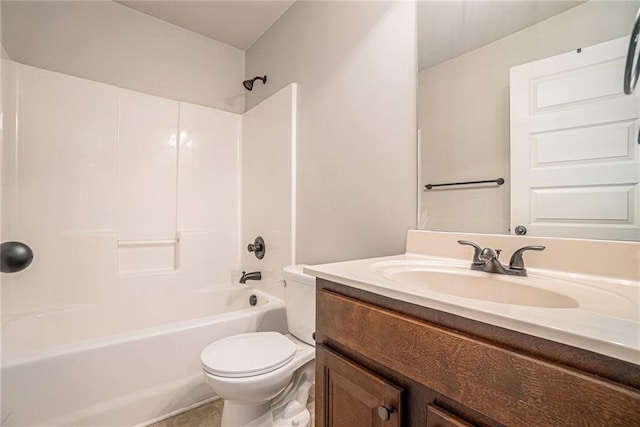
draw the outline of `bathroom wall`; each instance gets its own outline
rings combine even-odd
[[[295,264],[296,204],[296,166],[295,162],[296,144],[296,111],[297,85],[292,83],[252,108],[243,115],[241,154],[242,219],[241,262],[242,268],[247,271],[262,271],[262,280],[258,282],[252,281],[247,283],[284,299],[284,291],[281,271],[282,267]],[[264,238],[266,245],[266,253],[262,260],[257,259],[253,253],[249,253],[246,248],[259,235]]]
[[[238,268],[239,214],[238,151],[241,115],[153,96],[13,62],[3,63],[3,80],[15,102],[5,102],[5,106],[17,106],[13,112],[5,110],[2,176],[2,239],[24,241],[34,249],[34,263],[22,272],[2,276],[2,309],[3,323],[33,313],[91,305],[116,312],[125,303],[134,305],[139,316],[170,319],[172,307],[180,305],[180,296],[204,289],[229,286],[233,274]]]
[[[592,45],[629,34],[640,2],[636,1],[618,1],[610,2],[590,1],[526,29],[419,73],[418,111],[421,134],[421,172],[424,182],[447,182],[504,177],[507,183],[499,188],[471,189],[457,189],[453,191],[421,191],[419,228],[443,231],[462,231],[486,233],[508,233],[510,221],[510,138],[509,71],[510,67]]]
[[[243,79],[245,53],[241,50],[157,19],[112,1],[2,1],[2,42],[10,57],[17,62],[105,83],[141,92],[238,113],[244,112],[244,90],[240,84]]]
[[[259,84],[245,97],[248,109],[292,82],[298,82],[297,169],[297,214],[296,263],[318,263],[404,252],[406,230],[415,227],[416,221],[416,11],[413,2],[296,2],[246,53],[246,77],[268,74],[268,84]]]

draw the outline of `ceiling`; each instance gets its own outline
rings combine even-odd
[[[475,49],[540,22],[583,2],[576,0],[526,0],[522,1],[492,0],[418,0],[419,69],[423,70]],[[248,50],[292,5],[296,0],[115,0],[123,5],[243,50]]]
[[[542,21],[578,5],[584,1],[542,1],[538,0],[526,1],[430,1],[418,0],[419,69],[423,70],[473,50]]]
[[[192,1],[194,0],[148,1],[115,1],[149,15],[246,51],[296,0],[277,1],[269,0],[256,0],[252,1],[238,0]]]

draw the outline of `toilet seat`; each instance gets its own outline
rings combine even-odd
[[[277,332],[259,332],[255,333],[248,333],[231,336],[214,342],[206,347],[201,354],[203,369],[211,375],[230,378],[241,378],[261,375],[275,370],[287,364],[293,359],[296,352],[296,345],[292,340]]]

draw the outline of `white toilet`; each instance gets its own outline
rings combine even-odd
[[[309,392],[314,380],[315,342],[312,335],[315,329],[315,278],[302,273],[302,265],[284,267],[286,316],[290,334],[285,335],[275,332],[259,332],[236,335],[219,340],[207,346],[201,353],[201,360],[206,381],[219,397],[225,399],[221,427],[268,426],[310,426],[310,415],[306,407]]]

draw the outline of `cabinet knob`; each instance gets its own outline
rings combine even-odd
[[[387,405],[383,406],[378,406],[377,411],[377,413],[380,419],[384,421],[388,421],[390,419],[391,415],[394,411],[394,408],[390,405]]]

